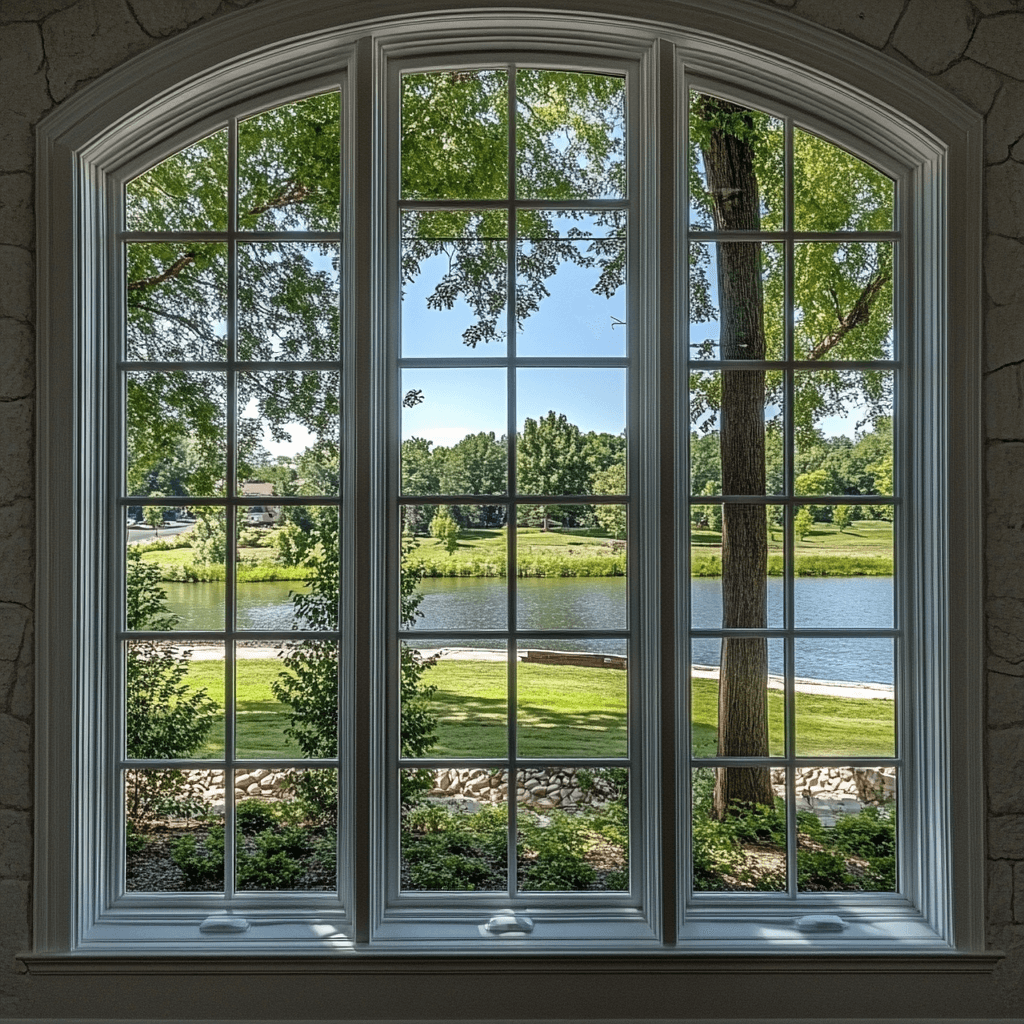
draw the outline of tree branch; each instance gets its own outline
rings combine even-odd
[[[881,289],[889,280],[889,274],[880,273],[870,279],[864,287],[848,313],[844,317],[834,289],[829,289],[835,308],[839,327],[815,345],[808,357],[811,361],[820,359],[837,346],[850,331],[867,324],[870,320],[873,305]]]

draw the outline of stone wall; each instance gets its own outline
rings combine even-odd
[[[840,1010],[845,1017],[931,1013],[1014,1017],[1024,1015],[1024,618],[1024,339],[1024,4],[1014,0],[750,0],[749,8],[772,7],[833,30],[836,47],[865,43],[948,90],[985,116],[985,345],[987,629],[988,648],[986,773],[987,777],[989,882],[987,908],[990,944],[1009,954],[991,976],[966,978],[950,988],[937,976],[922,984],[877,976],[868,983],[830,976],[827,1005],[815,1001],[819,987],[776,975],[767,1005],[763,982],[705,975],[701,985],[683,989],[668,978],[636,1001],[629,983],[611,987],[607,1014],[673,1016],[679,1006],[713,1015],[780,1013],[811,1017]],[[248,0],[0,0],[0,56],[3,62],[0,114],[0,561],[0,744],[5,782],[0,802],[0,1016],[180,1017],[385,1015],[401,991],[412,993],[417,1017],[452,1014],[449,1002],[430,1002],[420,979],[359,986],[348,979],[343,992],[324,984],[292,986],[275,977],[262,986],[250,980],[180,983],[177,978],[58,979],[25,974],[13,955],[31,944],[34,514],[34,125],[46,112],[113,67],[191,26],[257,4]],[[536,975],[533,986],[517,988],[517,1000],[546,992],[542,1016],[575,1016],[574,1009]],[[463,1008],[477,1006],[485,1016],[506,1002],[473,1003],[475,994],[490,995],[482,982],[459,994]],[[338,991],[337,1001],[316,1003],[317,994]],[[389,0],[378,5],[379,14],[396,6]],[[942,1001],[956,991],[959,1002]]]

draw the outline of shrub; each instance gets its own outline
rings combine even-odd
[[[854,886],[856,881],[848,870],[844,858],[835,852],[829,851],[801,850],[798,856],[798,884],[800,889],[827,890],[841,890]]]
[[[246,833],[254,833],[275,827],[280,819],[280,815],[274,805],[257,799],[250,799],[239,801],[235,808],[236,826]]]
[[[215,827],[199,842],[194,835],[189,834],[176,839],[171,847],[172,858],[185,877],[186,883],[194,888],[224,882],[224,833],[222,827]]]

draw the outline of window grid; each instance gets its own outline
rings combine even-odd
[[[238,470],[239,428],[238,375],[249,372],[333,371],[338,374],[339,432],[341,427],[342,336],[336,337],[337,359],[240,359],[238,355],[239,319],[238,272],[239,244],[263,242],[331,242],[344,257],[344,227],[340,194],[338,198],[338,228],[334,231],[249,231],[239,228],[239,124],[255,113],[229,117],[226,178],[227,230],[141,231],[124,229],[124,211],[116,237],[125,254],[130,243],[215,241],[227,243],[227,264],[225,360],[127,360],[123,343],[116,363],[122,406],[122,423],[126,423],[126,386],[130,372],[215,372],[225,377],[224,440],[225,477],[223,495],[149,496],[128,494],[126,481],[128,437],[120,459],[119,494],[114,504],[121,525],[128,507],[193,508],[224,510],[225,548],[224,626],[216,630],[176,628],[171,631],[126,630],[124,620],[125,553],[118,552],[118,578],[122,581],[119,628],[113,634],[119,651],[114,662],[123,666],[128,642],[143,640],[173,641],[177,646],[213,642],[224,645],[223,756],[154,759],[127,757],[123,732],[116,764],[120,775],[119,797],[124,807],[124,783],[129,771],[145,769],[223,771],[224,788],[223,897],[230,900],[275,899],[277,893],[237,889],[236,879],[236,779],[239,771],[258,769],[335,769],[337,773],[336,799],[339,812],[342,781],[340,757],[238,757],[236,729],[237,642],[270,641],[284,645],[306,640],[331,640],[340,648],[343,563],[339,557],[337,628],[330,630],[237,629],[237,588],[238,514],[253,503],[253,495],[243,495]],[[274,495],[274,505],[293,507],[331,507],[340,517],[344,498],[340,483],[343,476],[341,433],[335,439],[339,454],[338,495]],[[327,897],[335,902],[344,890],[342,849],[336,848],[333,890],[300,894],[304,897]],[[342,658],[338,658],[337,682],[340,706]],[[141,889],[128,895],[146,895]],[[312,95],[332,95],[331,90]],[[119,886],[125,891],[123,874]]]
[[[508,772],[507,899],[520,904],[526,896],[534,903],[550,899],[546,893],[522,889],[517,878],[518,773],[519,769],[630,767],[628,802],[635,804],[639,774],[634,769],[635,745],[630,734],[626,757],[526,756],[519,754],[518,653],[521,640],[623,640],[629,655],[632,628],[621,629],[551,630],[518,627],[518,510],[521,506],[566,504],[625,505],[627,521],[627,551],[633,552],[633,504],[629,495],[561,494],[520,495],[517,484],[517,370],[528,367],[561,368],[623,368],[626,372],[626,423],[631,423],[630,357],[520,356],[517,351],[516,303],[519,211],[598,211],[621,210],[631,217],[632,198],[571,200],[522,199],[517,196],[517,69],[530,67],[513,62],[486,66],[507,72],[507,200],[428,200],[396,198],[399,225],[405,212],[453,209],[506,211],[506,294],[506,355],[502,357],[407,357],[401,354],[401,330],[394,365],[399,378],[406,368],[506,368],[506,490],[505,494],[405,495],[400,484],[393,500],[401,522],[402,507],[483,504],[504,508],[506,524],[506,629],[396,630],[397,643],[441,644],[445,641],[506,640],[506,757],[394,757],[399,771],[411,768],[489,768]],[[629,672],[626,701],[631,702],[635,691],[633,672]],[[630,892],[636,889],[633,859],[629,858]],[[402,890],[402,896],[431,897],[431,893]],[[460,898],[472,902],[477,893],[459,893]],[[594,893],[605,900],[624,893]],[[480,892],[479,897],[492,900],[495,892]],[[474,240],[486,240],[488,236],[472,235]],[[628,247],[628,229],[622,240]],[[564,901],[565,892],[553,896]],[[406,235],[400,230],[400,246]],[[401,402],[395,404],[401,418]]]
[[[795,515],[801,507],[814,505],[891,507],[893,511],[893,559],[895,572],[901,500],[899,495],[796,495],[795,372],[886,370],[892,372],[893,428],[895,434],[901,363],[898,315],[893,314],[892,358],[863,360],[810,360],[798,358],[795,349],[795,246],[801,242],[879,242],[893,245],[893,266],[898,267],[901,230],[816,232],[794,230],[794,119],[786,114],[783,118],[783,231],[700,229],[691,224],[689,177],[685,189],[684,252],[692,242],[775,242],[783,245],[783,352],[778,360],[694,359],[689,315],[685,334],[686,378],[689,383],[691,373],[759,369],[783,373],[783,493],[772,495],[713,494],[697,495],[692,492],[688,460],[682,485],[686,490],[684,523],[690,523],[690,505],[731,504],[781,506],[783,514],[783,628],[695,628],[690,600],[683,603],[691,619],[686,630],[689,640],[744,637],[782,640],[783,646],[783,705],[784,753],[782,757],[695,756],[691,749],[691,713],[687,711],[684,744],[689,752],[689,778],[680,782],[690,788],[682,806],[692,807],[692,773],[696,768],[761,767],[785,769],[786,891],[777,894],[780,899],[795,900],[801,893],[798,881],[797,771],[802,767],[897,768],[895,794],[898,822],[902,817],[902,752],[896,711],[900,673],[900,590],[903,580],[893,580],[893,628],[800,628],[795,625]],[[798,756],[796,748],[797,731],[796,640],[803,639],[893,639],[894,756]],[[736,893],[696,892],[693,876],[686,881],[691,900],[706,905]],[[692,544],[684,543],[684,579],[691,579]],[[690,387],[686,388],[685,421],[692,424]],[[692,708],[691,681],[685,678],[683,689],[687,705]],[[685,98],[702,89],[692,84],[682,90]],[[900,195],[894,188],[893,213],[898,215]],[[897,843],[902,842],[902,831],[897,827]],[[685,856],[683,862],[692,867],[692,857]],[[687,664],[693,661],[692,642]],[[904,882],[897,876],[896,891]]]

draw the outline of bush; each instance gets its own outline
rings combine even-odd
[[[235,809],[236,826],[246,833],[254,833],[275,827],[280,820],[280,816],[275,805],[256,799],[249,799],[238,802]]]
[[[798,885],[801,890],[844,890],[856,885],[856,881],[847,868],[846,862],[842,856],[832,851],[801,850],[798,855]]]
[[[213,828],[200,842],[191,834],[183,836],[174,841],[171,848],[172,858],[183,874],[188,885],[197,888],[224,882],[224,836],[223,827],[218,826]]]

